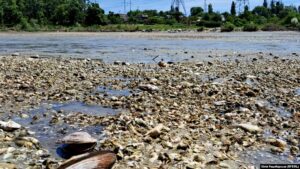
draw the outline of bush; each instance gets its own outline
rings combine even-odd
[[[204,31],[204,27],[202,26],[198,28],[197,31],[197,32],[201,32]]]
[[[21,18],[20,25],[21,29],[27,31],[32,31],[32,26],[28,23],[27,19],[23,18]]]
[[[221,32],[232,32],[233,31],[235,27],[232,23],[228,22],[224,24],[224,26],[223,24],[221,28]]]
[[[291,19],[291,22],[292,26],[297,26],[299,22],[297,17],[295,17]]]
[[[198,26],[202,26],[210,28],[220,27],[222,23],[223,22],[215,21],[201,21],[196,25]]]
[[[258,31],[258,26],[252,23],[248,24],[247,24],[243,27],[243,31],[250,32]]]
[[[271,24],[267,24],[263,26],[262,30],[265,31],[283,31],[287,29],[283,26],[277,24],[269,23]]]

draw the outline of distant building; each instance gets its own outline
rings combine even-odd
[[[148,19],[150,17],[148,15],[144,14],[143,14],[139,16],[142,20]]]

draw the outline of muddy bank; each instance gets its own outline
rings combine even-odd
[[[50,142],[54,143],[60,138],[75,131],[87,131],[97,139],[96,150],[112,150],[117,154],[118,160],[113,168],[141,168],[146,167],[181,168],[212,168],[218,167],[236,168],[256,166],[263,162],[282,163],[299,163],[299,144],[300,130],[299,123],[300,99],[299,95],[300,81],[300,62],[296,55],[292,58],[272,56],[268,53],[261,53],[256,55],[243,55],[224,61],[218,59],[200,62],[192,62],[149,64],[131,64],[119,62],[112,64],[106,64],[98,60],[81,60],[57,58],[32,58],[19,56],[13,57],[0,57],[0,120],[6,122],[10,119],[22,125],[10,130],[2,127],[0,131],[0,139],[2,143],[0,149],[0,165],[15,165],[21,168],[29,167],[36,168],[48,167],[55,168],[65,159],[57,156],[55,148],[58,144],[47,146],[42,139],[48,136]],[[266,157],[264,161],[259,159]]]

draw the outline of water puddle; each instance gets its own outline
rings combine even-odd
[[[300,164],[300,160],[297,156],[297,158],[292,158],[285,154],[280,155],[274,154],[273,153],[266,150],[261,150],[257,151],[252,151],[246,152],[241,154],[241,159],[244,161],[253,165],[257,168],[259,168],[260,164]]]
[[[117,110],[96,105],[87,105],[83,103],[79,102],[71,102],[73,103],[59,104],[42,104],[39,108],[31,110],[26,113],[29,117],[19,117],[21,116],[12,117],[12,120],[26,127],[31,131],[35,133],[34,137],[38,139],[43,147],[44,148],[49,150],[50,154],[54,155],[56,158],[60,158],[62,156],[57,154],[57,149],[60,145],[56,143],[58,139],[62,138],[68,134],[79,131],[84,131],[89,133],[95,138],[99,139],[103,138],[102,131],[104,126],[96,125],[81,125],[76,123],[68,124],[63,118],[68,117],[74,115],[77,117],[77,115],[83,114],[95,116],[102,116],[113,115],[117,114]],[[56,117],[62,119],[55,123],[52,122]]]
[[[246,78],[245,83],[249,85],[250,86],[254,87],[255,86],[259,86],[259,83],[256,79],[247,77],[247,80]]]
[[[275,101],[274,100],[272,101],[257,101],[260,102],[262,104],[263,104],[264,107],[270,110],[272,110],[278,113],[278,115],[282,116],[280,117],[285,117],[289,118],[292,117],[292,113],[285,107],[281,106],[277,106]]]
[[[260,167],[260,164],[300,164],[300,157],[298,156],[291,156],[290,153],[289,148],[290,147],[286,148],[285,152],[281,153],[273,153],[269,148],[261,149],[262,150],[249,151],[241,153],[241,160],[245,161],[250,164],[258,168]],[[263,137],[265,139],[272,138],[279,139],[285,141],[286,141],[283,137],[275,136],[269,129],[265,129],[267,130],[264,130]]]
[[[131,90],[127,89],[122,89],[118,90],[103,86],[99,86],[96,90],[97,93],[101,93],[106,94],[112,96],[127,96],[131,95]]]
[[[63,111],[67,113],[76,112],[84,113],[84,114],[101,116],[114,115],[116,114],[116,111],[114,109],[102,107],[103,106],[93,105],[88,105],[81,102],[71,102],[73,103],[59,104],[54,104],[52,107],[53,110],[59,111]]]
[[[296,88],[295,93],[296,96],[300,96],[300,88]]]
[[[277,113],[278,111],[278,114],[282,117],[292,117],[292,113],[285,108],[281,106],[276,108],[275,109]]]

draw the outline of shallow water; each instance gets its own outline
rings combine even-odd
[[[67,113],[76,112],[84,113],[84,114],[102,116],[111,115],[115,115],[116,113],[116,111],[114,109],[102,107],[103,106],[93,105],[88,105],[84,103],[80,102],[70,102],[72,103],[58,104],[54,104],[52,107],[53,110],[59,111],[63,111]]]
[[[296,96],[300,96],[300,88],[298,88],[295,90],[295,94]]]
[[[241,155],[241,159],[243,159],[247,162],[253,165],[258,169],[261,163],[262,164],[300,164],[300,160],[298,156],[298,158],[289,158],[288,155],[285,154],[279,155],[274,154],[266,150],[260,150],[258,151],[252,151],[246,152]]]
[[[268,52],[289,54],[293,52],[300,53],[300,41],[294,36],[298,36],[300,40],[300,34],[292,32],[271,33],[269,32],[258,32],[249,34],[237,33],[227,33],[203,34],[197,38],[169,38],[157,37],[145,34],[142,37],[129,35],[125,36],[118,36],[118,34],[102,33],[87,34],[81,33],[75,34],[59,33],[46,34],[48,33],[4,34],[0,34],[0,54],[10,54],[15,52],[19,52],[23,54],[38,54],[42,56],[66,56],[101,59],[107,62],[112,62],[116,60],[124,61],[134,63],[153,63],[162,59],[166,61],[181,61],[188,60],[192,57],[202,57],[201,59],[207,59],[207,53],[213,51],[235,52]],[[165,32],[164,36],[171,36]],[[157,56],[156,61],[152,59]],[[198,36],[196,32],[194,36]],[[183,36],[186,34],[178,34]]]
[[[60,145],[56,143],[58,139],[62,138],[68,134],[78,131],[83,131],[87,132],[96,138],[100,139],[103,137],[102,134],[103,127],[98,125],[92,126],[88,126],[84,127],[77,125],[71,125],[64,123],[56,123],[52,125],[50,121],[55,114],[62,117],[70,114],[71,113],[76,113],[78,112],[90,115],[104,116],[109,115],[114,115],[118,112],[115,109],[105,108],[101,106],[89,105],[79,102],[72,102],[74,103],[58,104],[42,104],[39,108],[28,111],[28,118],[22,118],[19,116],[13,117],[12,120],[22,125],[23,126],[28,127],[30,131],[35,132],[34,137],[38,139],[43,147],[43,148],[48,149],[51,154],[58,158],[60,157],[56,154],[56,150]],[[63,111],[59,113],[57,111]],[[32,120],[36,118],[38,120]]]
[[[97,86],[96,92],[98,93],[102,93],[106,94],[110,96],[127,96],[131,95],[131,90],[127,89],[122,89],[118,90],[109,88],[110,87],[99,86],[98,88]]]

